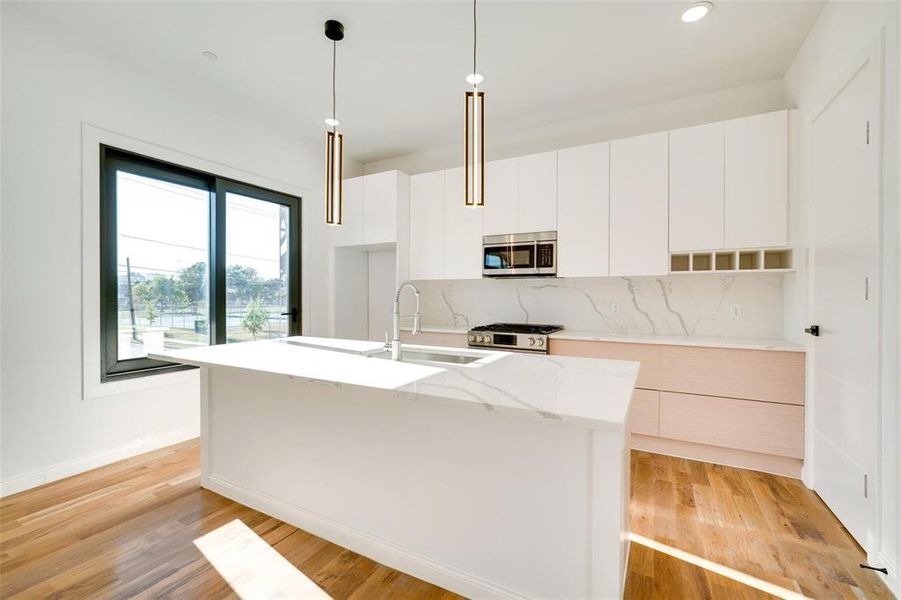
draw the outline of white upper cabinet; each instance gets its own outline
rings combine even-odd
[[[363,177],[363,244],[372,244],[392,242],[397,242],[398,171],[388,171]]]
[[[518,158],[518,191],[517,222],[516,229],[507,233],[518,232],[522,233],[557,230],[557,151],[523,156]]]
[[[411,217],[410,236],[410,279],[442,279],[444,270],[444,233],[445,171],[438,171],[411,176],[410,181],[411,190],[410,199],[410,213]]]
[[[351,246],[399,243],[406,245],[409,220],[409,177],[400,171],[394,170],[343,180],[343,200],[342,225],[334,228],[331,236],[332,246]]]
[[[483,208],[464,206],[464,174],[463,167],[444,171],[444,219],[443,252],[444,262],[443,279],[481,279],[482,233],[482,222]]]
[[[663,132],[611,141],[610,149],[610,276],[620,276],[662,275],[668,273],[668,132]]]
[[[331,227],[331,238],[334,246],[358,245],[363,243],[363,177],[357,177],[343,180],[342,213],[342,225]]]
[[[489,235],[508,234],[517,232],[518,203],[518,158],[487,162],[486,167],[485,198],[485,206],[478,210],[483,210],[483,235]]]
[[[608,276],[609,269],[609,142],[559,150],[557,158],[558,177],[557,192],[558,275],[562,277],[587,277]]]
[[[787,110],[725,121],[725,247],[730,248],[745,248],[785,246],[787,242],[787,222],[788,182],[787,167],[788,139],[788,119]]]
[[[724,122],[719,122],[699,126],[669,131],[669,204],[669,251],[715,250],[725,248],[724,226]]]

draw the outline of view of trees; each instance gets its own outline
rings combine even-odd
[[[153,325],[164,311],[179,311],[197,316],[206,305],[209,286],[206,262],[198,262],[180,270],[174,275],[131,273],[131,300],[147,324]],[[255,338],[266,326],[270,313],[267,307],[284,305],[284,284],[279,278],[263,279],[254,268],[234,264],[226,267],[226,303],[229,309],[243,310],[243,315],[239,315],[242,327]],[[120,306],[129,307],[129,284],[127,274],[120,275]]]
[[[255,341],[258,332],[262,331],[268,321],[269,313],[263,305],[259,298],[255,298],[248,303],[246,311],[242,320],[242,327],[250,333]]]

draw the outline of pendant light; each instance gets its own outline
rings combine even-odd
[[[332,114],[330,118],[326,118],[325,123],[332,129],[327,131],[326,140],[325,223],[329,225],[341,225],[343,213],[343,135],[337,131],[338,121],[336,117],[336,43],[344,38],[344,25],[337,20],[326,20],[325,25],[325,35],[333,43],[332,78]]]
[[[466,81],[473,86],[472,91],[465,92],[464,160],[465,184],[465,205],[469,207],[479,207],[484,206],[485,172],[485,156],[484,133],[485,128],[484,97],[484,92],[479,91],[478,86],[483,80],[482,75],[478,74],[476,67],[477,33],[477,23],[476,0],[473,0],[473,69],[471,74],[466,77]]]

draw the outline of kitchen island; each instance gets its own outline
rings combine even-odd
[[[469,597],[540,598],[608,598],[621,596],[628,551],[627,524],[629,458],[627,420],[639,364],[631,362],[404,345],[404,361],[387,361],[379,343],[301,337],[156,353],[152,357],[201,367],[202,486],[390,566]]]

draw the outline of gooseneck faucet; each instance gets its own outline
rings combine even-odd
[[[395,294],[393,308],[393,338],[390,345],[391,353],[391,358],[396,361],[401,359],[400,322],[400,296],[403,289],[409,287],[413,290],[416,300],[416,309],[413,318],[413,335],[419,335],[421,331],[421,321],[420,292],[416,286],[410,281],[405,281],[398,286]]]

